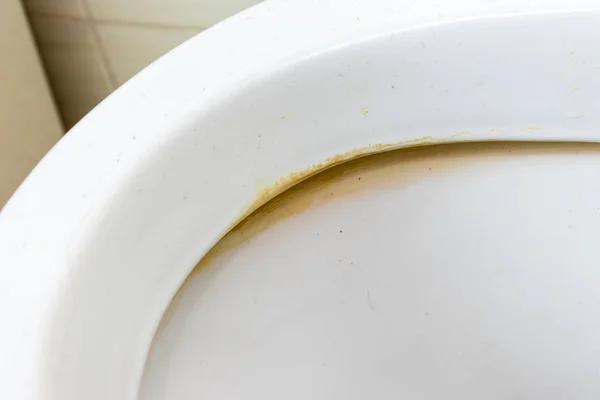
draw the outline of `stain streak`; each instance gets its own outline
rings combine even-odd
[[[305,169],[291,173],[260,189],[257,196],[246,208],[242,214],[240,220],[242,220],[268,201],[296,184],[317,174],[325,170],[349,161],[371,155],[395,150],[405,148],[444,143],[463,136],[471,135],[470,131],[462,131],[445,138],[438,138],[430,136],[424,136],[420,138],[394,143],[384,144],[376,144],[358,148],[326,158],[324,161],[317,163]]]

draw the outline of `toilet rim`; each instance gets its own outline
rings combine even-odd
[[[486,1],[417,2],[384,0],[347,2],[340,0],[302,2],[281,0],[263,3],[220,24],[178,47],[120,88],[74,127],[35,169],[0,213],[0,398],[23,399],[133,399],[137,394],[140,376],[153,333],[168,302],[198,260],[237,223],[270,198],[315,173],[348,160],[383,151],[426,144],[497,140],[599,142],[600,60],[588,51],[595,43],[582,39],[599,32],[600,8],[594,1]],[[559,34],[543,29],[560,25]]]

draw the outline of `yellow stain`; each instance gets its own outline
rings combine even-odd
[[[530,126],[529,127],[525,127],[520,129],[520,131],[525,131],[523,132],[530,131],[540,131],[541,129],[540,127]]]
[[[294,116],[293,115],[292,113],[285,113],[287,114],[283,115],[275,120],[274,121],[275,124],[278,124],[285,121],[290,119]]]
[[[462,131],[451,135],[448,139],[452,139],[463,136],[469,135],[473,134],[469,131]]]
[[[305,169],[291,173],[281,178],[270,184],[260,188],[254,200],[245,208],[240,217],[233,226],[248,216],[259,207],[279,194],[300,182],[313,176],[325,170],[348,161],[374,154],[390,151],[403,148],[413,147],[447,142],[457,138],[472,134],[468,131],[460,131],[448,137],[440,138],[429,136],[425,136],[415,139],[403,141],[396,143],[380,144],[376,144],[354,149],[349,151],[326,158],[324,161],[317,163]]]
[[[413,148],[430,144],[441,144],[448,141],[450,137],[444,138],[425,137],[394,144],[373,145],[343,153],[326,159],[310,168],[289,175],[262,189],[255,203],[256,209],[251,211],[235,224],[229,231],[199,262],[194,271],[198,272],[208,266],[221,254],[251,239],[256,234],[268,228],[279,221],[293,215],[299,214],[312,207],[326,203],[337,197],[363,190],[363,186],[357,183],[361,178],[370,185],[388,185],[391,175],[403,170],[405,163],[425,156],[437,158],[441,154],[452,155],[450,164],[444,164],[443,170],[447,172],[449,167],[454,168],[462,165],[455,162],[457,158],[464,159],[464,155],[472,155],[473,148],[497,154],[499,148],[505,153],[529,155],[533,152],[549,153],[564,152],[566,147],[572,150],[596,152],[594,148],[590,149],[589,144],[573,143],[519,143],[517,147],[505,149],[506,143],[499,144],[489,143],[475,143],[468,146],[447,146],[448,152],[440,153],[440,148],[432,147],[423,151],[391,154],[358,162],[351,162],[341,169],[331,168],[345,162],[371,155],[390,151],[399,148]],[[300,182],[318,174],[316,179]],[[411,174],[414,178],[418,178],[423,175]],[[286,192],[281,196],[276,196],[282,192]],[[465,134],[459,131],[458,135]]]

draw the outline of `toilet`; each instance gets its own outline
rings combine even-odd
[[[600,301],[600,129],[600,5],[590,0],[318,1],[268,0],[211,28],[157,60],[97,106],[45,156],[0,213],[0,399],[37,400],[135,400],[218,398],[229,399],[504,398],[593,399],[600,397],[600,322],[596,316]]]

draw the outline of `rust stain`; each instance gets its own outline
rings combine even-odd
[[[342,196],[361,190],[361,186],[355,184],[363,174],[371,175],[370,184],[373,185],[373,170],[385,172],[379,178],[381,185],[388,181],[390,171],[389,167],[397,164],[398,158],[405,160],[413,158],[406,152],[395,157],[392,151],[396,149],[415,150],[424,145],[437,143],[441,141],[429,136],[421,138],[394,144],[382,144],[372,145],[342,153],[328,158],[323,161],[303,170],[292,173],[259,190],[255,199],[245,210],[226,235],[200,260],[195,271],[199,271],[209,264],[218,256],[252,239],[257,234],[265,230],[276,222],[301,213],[317,205],[326,203]],[[361,158],[380,153],[387,153],[391,156],[383,159],[375,159],[365,163]],[[448,138],[465,135],[467,133],[460,132]],[[345,164],[343,169],[333,168],[341,164]]]
[[[380,144],[376,144],[350,150],[327,158],[323,161],[315,164],[305,169],[291,173],[260,189],[257,194],[256,198],[247,206],[236,224],[248,216],[262,205],[281,193],[298,183],[315,175],[325,170],[346,162],[370,155],[405,148],[444,143],[460,137],[471,135],[471,131],[461,131],[444,138],[438,138],[430,136],[425,136],[418,138],[394,143]]]
[[[296,201],[289,199],[294,197],[294,192],[287,196],[278,196],[298,184],[324,171],[339,165],[368,156],[403,149],[407,149],[430,145],[439,144],[473,134],[469,131],[459,131],[447,137],[424,136],[419,138],[393,143],[376,144],[354,149],[329,157],[322,161],[302,170],[291,173],[260,189],[255,198],[243,211],[229,229],[229,233],[224,236],[199,262],[197,269],[201,269],[224,251],[235,247],[248,240],[257,233],[264,230],[273,223],[273,219],[263,218],[277,208],[284,210],[276,221],[302,212],[311,207],[314,200]],[[335,174],[320,176],[319,182],[322,186],[338,176]],[[284,201],[287,207],[280,207]],[[309,197],[304,195],[304,199]],[[319,202],[323,202],[322,198]]]
[[[391,144],[377,144],[355,149],[329,157],[323,161],[315,164],[305,169],[291,173],[260,189],[255,199],[243,212],[240,220],[244,219],[260,206],[284,191],[296,184],[324,170],[348,161],[369,155],[406,147],[430,144],[436,143],[436,139],[430,136],[426,136],[413,140]]]
[[[408,184],[413,180],[425,179],[432,174],[431,163],[435,165],[434,174],[447,174],[468,168],[470,164],[478,160],[472,154],[503,154],[508,157],[569,151],[598,151],[598,146],[576,143],[505,142],[501,143],[482,142],[452,146],[434,146],[420,147],[427,144],[442,144],[444,140],[426,137],[416,140],[395,144],[369,146],[337,155],[306,169],[289,175],[264,188],[234,226],[229,231],[198,263],[193,273],[198,273],[206,268],[226,261],[227,253],[245,243],[250,242],[259,234],[280,221],[348,195],[357,194],[398,183],[399,177]],[[386,153],[373,157],[362,157],[378,153]],[[224,261],[215,262],[221,256],[225,256]],[[400,152],[392,152],[391,150],[405,148]],[[328,169],[343,163],[343,167]],[[460,131],[457,135],[465,135]]]
[[[272,224],[272,219],[263,218],[277,208],[281,214],[276,221],[302,212],[311,207],[315,199],[307,200],[308,195],[298,196],[294,192],[288,193],[289,189],[310,178],[336,166],[371,155],[387,152],[399,149],[406,149],[435,144],[439,144],[462,136],[469,135],[469,131],[460,131],[446,138],[437,138],[430,136],[425,136],[415,139],[395,143],[371,145],[355,149],[329,157],[322,161],[302,170],[293,172],[258,190],[256,197],[243,211],[224,237],[201,259],[196,269],[201,269],[226,250],[233,248],[248,240],[255,234],[265,229]],[[316,185],[320,187],[337,178],[340,174],[335,172],[325,175],[319,175],[319,179]],[[286,191],[287,195],[277,197]],[[282,203],[286,203],[286,207],[281,207]],[[300,192],[306,188],[299,187]],[[322,199],[317,202],[326,201]]]
[[[434,142],[433,138],[420,138],[421,142],[411,141],[402,151],[390,151],[394,145],[401,149],[402,144],[390,145],[369,146],[362,152],[357,150],[330,158],[332,162],[344,161],[346,157],[353,157],[357,159],[337,167],[321,172],[323,168],[327,168],[326,161],[319,171],[306,170],[306,174],[317,175],[302,182],[294,182],[292,177],[284,183],[288,185],[299,184],[267,202],[238,224],[219,240],[199,262],[180,288],[163,317],[161,326],[165,325],[172,316],[187,287],[194,282],[194,277],[201,273],[206,274],[203,279],[210,279],[220,267],[227,264],[229,259],[241,245],[252,242],[260,233],[288,218],[347,196],[361,195],[401,184],[409,185],[423,179],[429,179],[432,175],[461,173],[474,167],[480,167],[481,160],[501,160],[501,157],[516,157],[549,154],[563,154],[569,152],[600,154],[600,144],[587,143],[541,142],[481,142],[431,146],[418,146]],[[256,200],[257,204],[266,201],[273,192],[261,192],[265,198]],[[378,152],[384,152],[374,157],[361,157]],[[309,177],[298,173],[299,180]],[[444,140],[437,140],[441,145]]]

